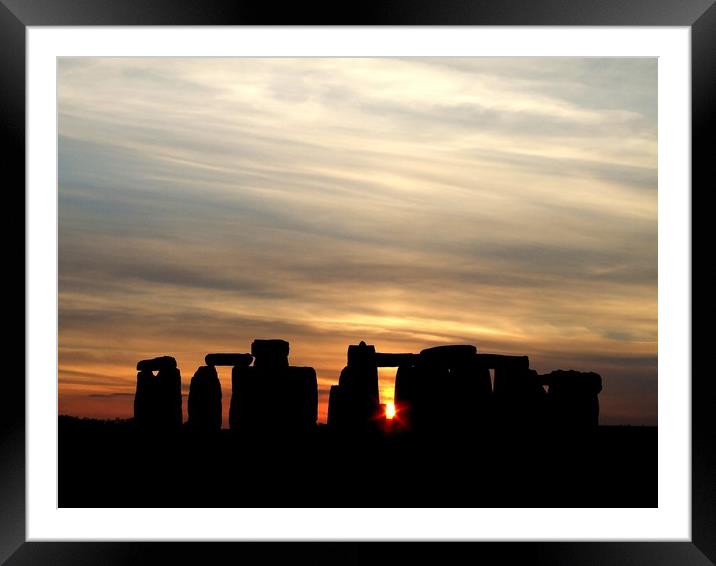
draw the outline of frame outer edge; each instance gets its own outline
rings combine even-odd
[[[25,157],[25,26],[4,4],[0,3],[0,107],[0,135],[4,146],[2,163],[4,172],[3,185],[7,215],[4,222],[6,250],[19,245],[22,236],[22,272],[17,261],[7,259],[5,283],[9,285],[9,298],[6,304],[25,305]],[[25,539],[25,321],[6,325],[8,340],[5,352],[15,352],[13,367],[3,376],[0,394],[0,562],[4,561]],[[19,206],[10,202],[10,195],[19,201]]]
[[[707,358],[712,350],[713,332],[707,333],[715,307],[712,289],[707,288],[707,281],[712,281],[712,252],[706,256],[703,251],[713,240],[713,231],[705,229],[707,217],[712,210],[708,205],[708,195],[713,192],[713,159],[716,137],[716,3],[712,5],[693,25],[691,30],[692,70],[692,304],[700,303],[697,309],[692,308],[692,541],[712,562],[716,563],[716,410],[716,385]],[[697,250],[701,250],[701,262],[697,261]]]
[[[533,26],[537,25],[638,26],[689,26],[710,6],[713,0],[426,0],[367,0],[353,4],[347,10],[341,4],[324,0],[305,3],[286,3],[279,6],[274,3],[225,0],[154,0],[147,2],[120,0],[3,0],[27,26],[96,25],[494,25]]]
[[[206,564],[240,563],[245,566],[276,564],[302,564],[340,566],[355,566],[368,563],[372,566],[421,563],[432,564],[526,564],[532,566],[609,566],[613,565],[646,566],[708,566],[712,564],[695,545],[689,542],[486,542],[418,542],[406,544],[389,542],[247,542],[225,543],[178,542],[174,543],[131,542],[33,542],[24,544],[7,562],[7,566],[34,566],[40,564],[52,564],[58,566],[107,566],[171,564],[175,566]]]
[[[30,25],[127,24],[171,24],[188,23],[186,16],[200,16],[193,23],[218,23],[222,18],[222,10],[216,1],[209,2],[214,8],[199,15],[183,8],[178,16],[165,16],[172,12],[162,0],[144,14],[135,12],[128,22],[127,13],[119,9],[105,11],[106,2],[100,0],[83,15],[62,2],[55,0],[55,11],[46,1],[33,2],[29,9],[15,0],[0,0],[0,96],[4,96],[4,104],[0,105],[0,122],[10,177],[7,187],[25,186],[25,25],[5,4],[12,4],[16,13]],[[702,186],[701,194],[707,192],[706,180],[715,142],[716,58],[716,6],[712,1],[695,0],[689,6],[681,5],[681,15],[666,22],[664,10],[655,10],[662,15],[634,17],[634,9],[594,18],[595,10],[585,10],[586,19],[614,25],[649,25],[656,21],[664,25],[688,25],[692,21],[692,186]],[[0,559],[2,563],[20,546],[10,562],[14,564],[35,563],[22,560],[28,554],[46,554],[40,548],[55,554],[58,546],[39,543],[25,543],[25,416],[24,355],[21,372],[12,372],[4,382],[6,388],[0,400]],[[701,378],[695,370],[692,380],[693,409],[692,414],[692,542],[683,563],[698,564],[716,563],[716,480],[712,471],[716,468],[716,418],[712,406],[716,397],[713,378],[705,374]],[[703,275],[705,268],[695,262],[696,252],[692,249],[693,297],[709,297],[696,282],[696,274]],[[706,340],[693,332],[693,370],[706,352]],[[504,24],[516,23],[516,18],[492,11],[483,23]],[[694,245],[711,235],[694,222],[691,227]],[[693,314],[692,328],[714,308],[711,298],[703,309]],[[358,563],[354,559],[369,543],[356,554],[356,545],[349,544],[350,551],[342,556],[344,563]],[[424,12],[410,16],[404,13],[403,17],[418,23],[435,16]],[[467,11],[463,25],[473,24],[478,13]],[[525,17],[524,25],[540,24],[544,17]],[[383,23],[396,23],[394,15],[385,13]],[[246,10],[247,20],[255,20],[256,11]],[[581,18],[552,25],[576,25]],[[617,543],[601,543],[597,547],[623,547]],[[24,235],[25,209],[23,198],[21,221]],[[561,543],[555,546],[579,547],[584,544]],[[452,17],[435,17],[432,23],[439,23]],[[403,545],[397,545],[397,553],[407,552]],[[653,543],[653,545],[671,547],[672,543]],[[699,211],[693,204],[696,198],[692,191],[692,210]],[[374,13],[370,20],[381,20],[380,15]],[[76,547],[76,543],[61,543],[61,546]],[[116,543],[103,545],[118,550]],[[23,299],[26,274],[23,270]],[[25,327],[23,322],[22,340],[24,345]],[[137,549],[132,558],[141,558]],[[573,559],[582,554],[575,549]],[[480,551],[474,546],[471,550],[480,555]],[[18,331],[12,339],[19,342]],[[69,2],[79,9],[79,2]],[[457,7],[461,2],[449,2]],[[15,237],[20,228],[15,226]],[[683,544],[673,543],[681,549]]]

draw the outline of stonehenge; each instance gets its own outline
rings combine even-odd
[[[427,348],[417,353],[385,353],[363,341],[348,346],[346,365],[340,373],[338,383],[329,387],[328,428],[337,432],[368,433],[390,430],[405,433],[441,434],[448,433],[478,435],[488,427],[521,431],[561,430],[582,433],[598,427],[602,377],[596,373],[559,369],[542,375],[530,367],[529,357],[482,353],[473,345],[450,345]],[[289,362],[290,343],[277,339],[258,339],[253,341],[250,353],[209,353],[191,378],[187,403],[187,428],[200,433],[217,432],[222,428],[222,390],[216,366],[231,366],[231,397],[229,409],[229,428],[241,432],[281,435],[303,434],[316,429],[318,416],[318,386],[316,372],[312,367],[292,367]],[[147,429],[171,429],[182,425],[181,375],[175,357],[162,356],[138,361],[134,415],[136,424]],[[394,395],[395,417],[390,427],[386,426],[386,403],[381,403],[377,369],[382,367],[397,367]]]

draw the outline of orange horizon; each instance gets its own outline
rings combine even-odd
[[[59,413],[72,416],[96,418],[132,418],[134,391],[136,383],[135,361],[129,368],[128,375],[115,373],[117,368],[112,366],[112,374],[87,372],[88,385],[102,377],[106,380],[104,386],[89,388],[85,385],[65,382],[62,378],[64,370],[60,369]],[[609,393],[610,371],[578,363],[578,358],[573,358],[573,363],[550,368],[543,356],[539,357],[540,364],[536,366],[531,355],[531,367],[544,374],[554,369],[577,369],[583,371],[595,371],[603,376],[606,389],[600,394],[601,412],[601,422],[608,424],[656,424],[656,415],[645,419],[634,419],[625,403]],[[339,375],[346,362],[344,353],[343,358],[326,357],[324,352],[323,365],[317,368],[319,391],[319,403],[318,422],[326,423],[328,394],[331,385],[337,384]],[[185,422],[187,417],[186,406],[189,382],[196,368],[204,364],[203,355],[167,354],[176,356],[182,379],[183,413]],[[228,428],[228,410],[231,393],[231,367],[216,367],[222,386],[222,404],[223,426]],[[392,403],[396,368],[379,368],[380,403]],[[302,352],[298,357],[290,354],[289,358],[291,365],[312,367],[307,353]],[[425,344],[421,348],[407,349],[404,344],[395,344],[394,349],[384,348],[377,344],[378,351],[413,352],[436,344]],[[514,355],[527,355],[521,350],[492,350],[480,349],[481,352]],[[137,357],[137,360],[167,353],[159,353]],[[77,371],[69,370],[64,375],[77,375]],[[449,394],[445,392],[445,402],[449,402]],[[187,366],[195,369],[186,370]],[[102,366],[107,372],[107,366]]]

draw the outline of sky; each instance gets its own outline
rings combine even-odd
[[[541,374],[558,368],[594,371],[602,374],[601,423],[655,425],[657,421],[657,59],[618,58],[62,58],[58,60],[59,250],[59,414],[105,418],[132,416],[137,360],[166,354],[176,357],[182,374],[185,419],[188,383],[207,352],[248,352],[254,338],[282,338],[291,342],[290,363],[315,367],[319,382],[319,421],[326,421],[328,391],[346,363],[347,346],[363,340],[384,352],[413,352],[440,344],[475,344],[480,352],[525,355]],[[380,372],[381,402],[392,401],[394,370]],[[230,368],[220,368],[226,426],[230,392]],[[448,405],[454,392],[437,388],[436,399]]]

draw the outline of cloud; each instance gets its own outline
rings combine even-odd
[[[97,394],[88,394],[89,397],[99,398],[103,398],[126,397],[134,397],[134,392],[121,392],[119,393]]]

